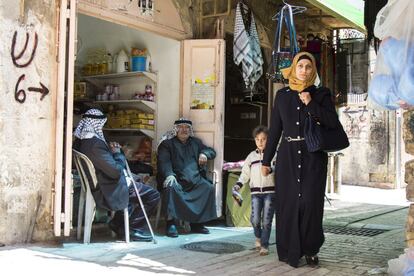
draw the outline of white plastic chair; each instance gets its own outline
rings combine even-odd
[[[90,187],[96,187],[97,183],[96,173],[93,164],[89,158],[85,155],[75,150],[72,150],[76,167],[78,172],[80,176],[81,184],[81,192],[79,202],[78,218],[77,231],[77,239],[80,240],[81,236],[81,232],[84,209],[85,204],[86,205],[85,212],[84,236],[83,243],[90,243],[90,239],[91,235],[92,225],[95,214],[96,206],[94,199],[92,195]],[[125,238],[126,243],[129,243],[130,240],[129,235],[129,223],[128,208],[124,208],[124,216]],[[92,181],[92,183],[88,182]]]

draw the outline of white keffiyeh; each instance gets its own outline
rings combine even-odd
[[[176,136],[177,136],[178,129],[176,128],[180,125],[186,125],[190,127],[190,132],[189,134],[192,138],[194,135],[194,133],[191,121],[183,117],[181,117],[181,118],[175,121],[172,130],[167,131],[161,138],[158,143],[157,148],[164,140],[168,140],[173,138]]]
[[[103,133],[102,129],[107,120],[105,116],[100,110],[96,109],[89,109],[83,116],[82,120],[79,123],[74,133],[74,136],[80,139],[89,139],[93,137],[97,137],[97,138],[102,140],[102,141],[106,142]]]

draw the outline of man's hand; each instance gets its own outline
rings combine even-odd
[[[109,144],[110,150],[111,148],[112,153],[120,153],[121,151],[120,152],[121,148],[121,145],[119,143],[115,142],[110,142]]]
[[[206,165],[206,164],[208,160],[206,155],[202,153],[199,154],[199,159],[198,161],[200,166]]]
[[[176,176],[171,175],[169,176],[164,180],[163,185],[164,188],[176,186],[174,185],[178,185],[177,181],[175,177]]]
[[[236,184],[236,185],[233,186],[233,191],[239,192],[238,191],[240,190],[240,186]]]
[[[261,167],[261,171],[263,176],[268,176],[270,174],[271,170],[272,169],[268,166],[266,166],[262,165]]]

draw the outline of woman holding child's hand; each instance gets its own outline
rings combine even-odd
[[[327,154],[323,152],[309,152],[304,141],[304,125],[306,117],[311,115],[317,118],[321,124],[329,127],[336,126],[338,119],[329,89],[322,87],[317,88],[314,84],[317,78],[317,72],[315,59],[310,53],[302,52],[296,55],[290,67],[282,70],[283,77],[289,80],[289,86],[281,89],[277,92],[271,116],[269,136],[265,149],[261,170],[263,176],[267,176],[270,172],[271,161],[277,150],[275,173],[276,217],[276,236],[277,252],[279,260],[285,262],[294,267],[298,266],[300,258],[304,255],[308,265],[313,266],[318,264],[318,253],[324,241],[324,235],[322,225],[327,168]]]

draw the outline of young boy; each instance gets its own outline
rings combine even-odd
[[[267,177],[261,175],[261,167],[263,155],[268,135],[268,129],[264,126],[258,126],[253,131],[253,135],[257,148],[248,155],[243,166],[241,174],[237,182],[233,188],[234,191],[239,191],[245,183],[249,182],[251,194],[251,200],[252,204],[251,211],[251,221],[256,239],[255,244],[256,250],[260,250],[260,256],[268,255],[269,238],[271,233],[272,221],[274,216],[275,198],[275,186],[273,169]]]

